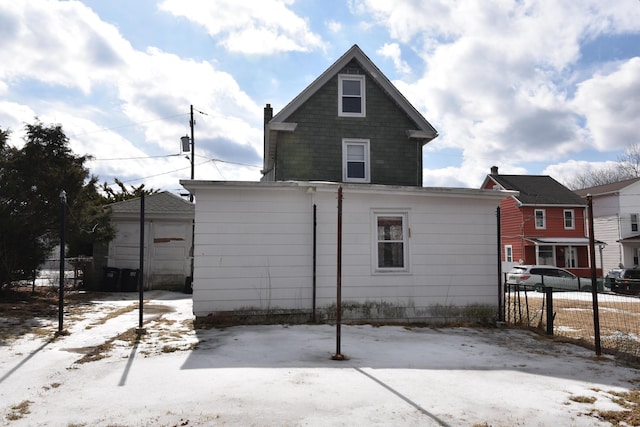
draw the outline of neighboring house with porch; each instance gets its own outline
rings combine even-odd
[[[574,192],[583,198],[590,194],[592,199],[594,218],[594,235],[598,240],[607,243],[602,252],[604,272],[620,266],[631,267],[638,266],[640,258],[640,177],[618,182],[579,190]]]
[[[482,189],[510,190],[519,192],[500,202],[501,258],[506,268],[513,264],[548,265],[564,268],[581,277],[590,277],[591,273],[590,267],[589,240],[585,221],[587,204],[584,199],[548,175],[502,175],[498,173],[498,168],[494,166],[482,185]]]
[[[144,226],[144,264],[143,281],[145,289],[184,290],[187,279],[191,277],[191,253],[194,212],[194,204],[167,191],[145,195]],[[94,247],[94,267],[97,275],[102,275],[99,289],[111,291],[136,290],[126,286],[126,273],[138,272],[140,263],[140,228],[141,206],[140,197],[107,205],[111,210],[111,220],[116,229],[116,237],[107,244]],[[114,272],[121,274],[119,279],[110,276]]]
[[[262,182],[180,181],[196,198],[194,257],[193,310],[198,319],[207,319],[214,323],[335,320],[338,281],[341,285],[344,316],[350,320],[397,322],[494,319],[500,303],[496,211],[501,199],[512,193],[463,188],[422,188],[422,146],[437,136],[437,132],[410,104],[357,46],[352,47],[274,117],[270,106],[265,107],[264,166]]]

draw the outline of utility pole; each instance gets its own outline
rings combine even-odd
[[[191,146],[191,154],[190,158],[191,162],[191,175],[190,175],[192,182],[194,179],[194,172],[195,152],[194,127],[195,123],[194,121],[193,106],[191,103],[190,108],[190,122],[191,142],[190,140]],[[190,202],[193,202],[194,197],[192,193],[190,193]]]

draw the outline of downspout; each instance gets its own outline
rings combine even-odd
[[[312,258],[312,323],[317,323],[316,314],[316,302],[317,298],[316,293],[317,288],[316,277],[317,255],[317,207],[315,203],[313,205],[313,245],[312,249],[313,253]]]
[[[501,252],[502,248],[501,241],[501,211],[499,205],[496,210],[497,226],[497,254],[498,260],[497,264],[498,284],[498,309],[499,321],[504,321],[505,317],[505,314],[503,310],[504,306],[503,303],[504,293],[502,290],[502,259]]]

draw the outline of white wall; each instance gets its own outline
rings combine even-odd
[[[498,306],[498,295],[496,209],[500,201],[495,192],[474,191],[485,196],[454,195],[450,192],[422,190],[396,193],[389,191],[365,191],[351,185],[343,191],[342,301],[358,304],[379,303],[411,309],[407,315],[419,316],[437,305],[462,307],[474,304]],[[326,307],[336,303],[337,263],[337,186],[320,186],[312,193],[307,186],[229,186],[213,184],[196,188],[195,270],[194,275],[194,313],[198,316],[233,310],[271,310],[275,309],[310,310],[312,306],[313,205],[317,205],[317,307]],[[376,273],[372,266],[374,230],[372,212],[387,209],[407,211],[411,236],[408,241],[410,268],[406,273]]]
[[[146,289],[161,289],[180,290],[184,289],[185,279],[190,273],[191,221],[178,221],[154,220],[145,222],[144,251],[144,281]],[[139,269],[140,241],[140,221],[121,220],[114,223],[117,230],[116,237],[109,243],[109,266],[124,269]]]
[[[616,241],[620,239],[619,224],[619,216],[615,215],[594,218],[594,239],[607,243],[602,252],[602,261],[603,273],[605,276],[610,269],[617,268],[619,263],[623,262],[621,244]],[[600,264],[600,254],[598,248],[596,247],[597,266]]]

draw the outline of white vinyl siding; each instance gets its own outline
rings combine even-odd
[[[365,75],[339,75],[338,78],[339,85],[338,108],[338,115],[345,117],[366,117]]]
[[[398,307],[407,307],[406,316],[430,316],[430,308],[439,305],[465,306],[471,304],[495,305],[498,297],[495,281],[496,261],[496,209],[500,199],[496,196],[469,197],[467,189],[444,193],[426,188],[410,188],[398,194],[398,189],[376,190],[368,186],[345,186],[342,210],[342,298],[358,305],[376,301]],[[267,311],[273,309],[311,310],[313,283],[312,277],[314,205],[317,206],[316,279],[317,308],[334,306],[336,297],[337,185],[307,183],[303,185],[251,183],[243,184],[213,183],[192,187],[197,198],[193,306],[195,316],[206,316],[212,313],[246,309]],[[374,214],[385,216],[402,216],[405,240],[404,263],[408,271],[376,272],[377,263]]]

